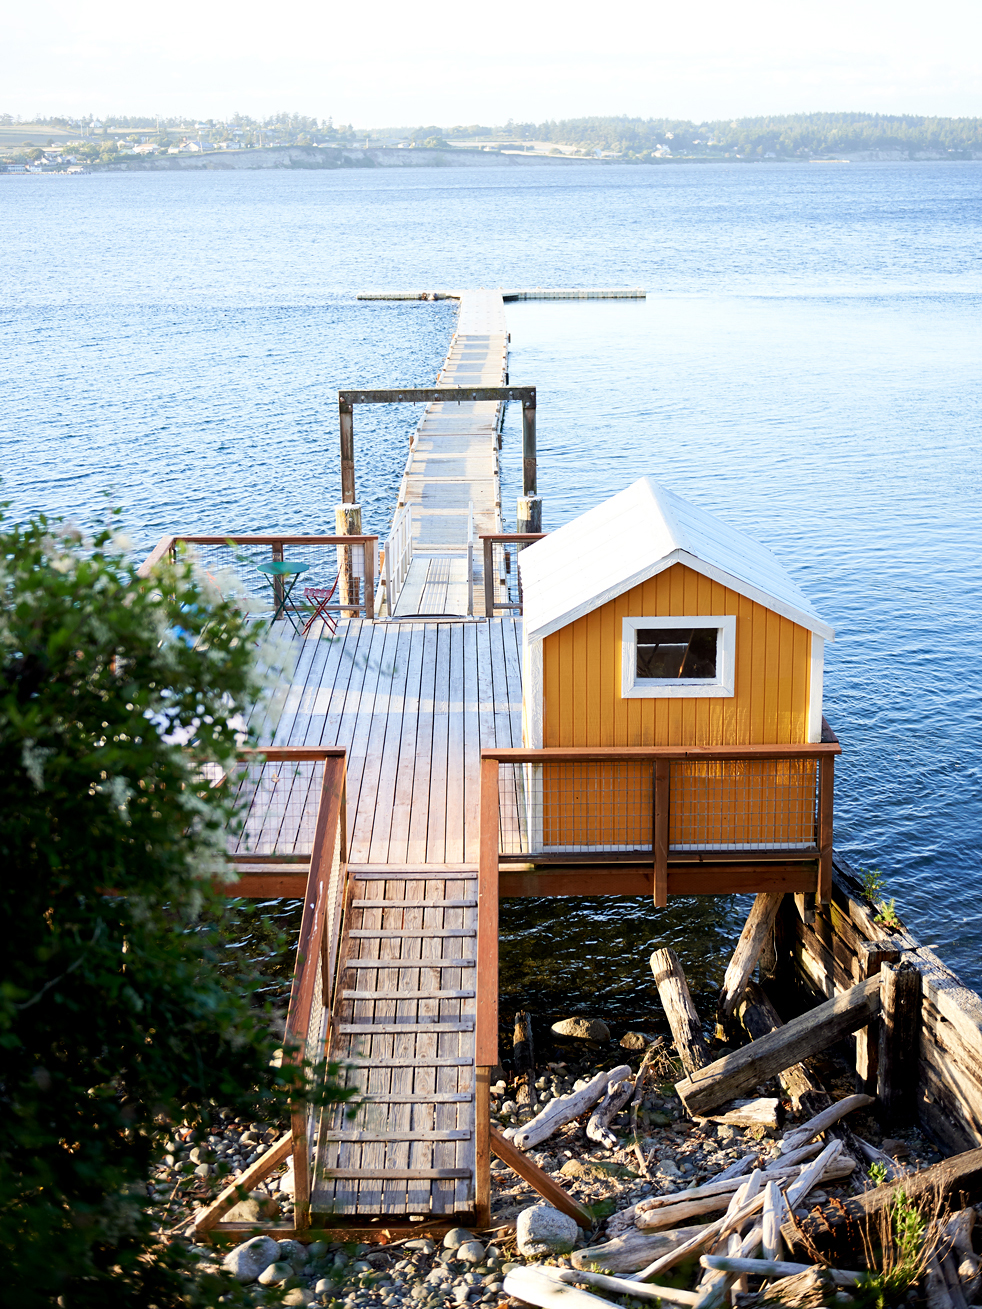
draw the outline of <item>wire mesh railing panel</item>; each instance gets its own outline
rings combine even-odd
[[[647,761],[502,763],[499,768],[499,796],[500,852],[504,855],[564,853],[615,853],[652,850],[653,825],[653,763]]]
[[[271,617],[285,600],[284,609],[297,615],[313,614],[317,601],[306,599],[306,589],[329,592],[334,586],[342,565],[342,556],[350,551],[352,575],[360,580],[358,595],[365,593],[365,546],[362,542],[343,547],[329,542],[297,544],[285,542],[274,547],[270,544],[240,543],[203,544],[199,542],[181,542],[178,549],[192,559],[204,577],[226,599],[238,598],[240,604],[252,614]],[[270,575],[261,571],[259,566],[276,560],[305,565],[305,571],[296,575]],[[340,597],[335,593],[332,602],[337,603]]]
[[[262,760],[258,758],[244,763],[234,780],[240,802],[241,830],[229,837],[228,850],[229,855],[285,855],[308,856],[312,853],[324,768],[324,760]]]
[[[669,849],[674,851],[711,850],[814,849],[817,839],[818,761],[811,757],[755,760],[679,761],[671,763]]]
[[[495,608],[521,611],[522,603],[522,594],[518,566],[518,554],[527,543],[495,540],[491,542],[491,573]]]

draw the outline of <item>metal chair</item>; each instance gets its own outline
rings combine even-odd
[[[335,577],[333,584],[329,589],[308,587],[303,591],[306,602],[315,606],[314,611],[306,622],[302,630],[303,636],[307,636],[314,624],[319,619],[323,621],[333,636],[336,632],[337,624],[337,615],[328,611],[327,607],[334,595],[337,588],[339,578]]]

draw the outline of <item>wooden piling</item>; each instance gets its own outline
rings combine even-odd
[[[670,1026],[676,1046],[686,1073],[691,1077],[711,1062],[711,1055],[701,1031],[701,1024],[678,957],[670,947],[654,951],[650,959],[650,964],[661,1002]]]
[[[537,495],[521,496],[517,502],[516,529],[517,533],[542,533],[542,498]]]
[[[783,898],[783,892],[764,892],[757,895],[725,974],[718,1007],[718,1022],[723,1029],[732,1018],[767,939],[770,935]]]
[[[528,1012],[523,1010],[515,1015],[513,1038],[513,1060],[516,1082],[516,1102],[520,1107],[535,1108],[537,1101],[535,1086],[535,1060],[531,1018]]]
[[[880,1033],[878,1025],[873,1024],[856,1032],[856,1091],[873,1095],[877,1094]],[[857,948],[857,958],[861,979],[877,974],[884,963],[894,964],[899,961],[900,953],[896,945],[889,940],[871,942],[859,941]]]
[[[523,402],[523,496],[535,496],[537,489],[536,419],[536,408],[534,394],[532,399]]]
[[[916,1113],[916,1098],[919,1073],[919,1047],[921,1023],[922,983],[920,971],[910,962],[896,964],[884,963],[881,968],[881,1009],[878,1084],[878,1093],[886,1120],[895,1125],[913,1120]]]
[[[345,504],[354,504],[356,500],[354,462],[353,415],[353,405],[350,400],[339,397],[340,456],[341,470],[342,499]]]

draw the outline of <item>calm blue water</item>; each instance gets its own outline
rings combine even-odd
[[[485,285],[643,285],[647,302],[510,305],[511,380],[539,385],[539,477],[550,528],[647,472],[770,544],[839,633],[827,654],[826,711],[844,746],[837,773],[837,844],[854,862],[880,868],[911,927],[974,985],[982,983],[980,708],[982,621],[980,361],[982,357],[982,165],[857,165],[841,166],[502,169],[327,173],[152,174],[0,180],[0,264],[2,270],[0,447],[6,495],[18,515],[40,509],[88,520],[118,502],[141,549],[169,530],[325,530],[338,500],[336,390],[340,385],[430,383],[443,356],[455,313],[449,304],[358,304],[357,290]],[[644,985],[644,950],[669,940],[710,979],[718,974],[741,907],[677,905],[660,915],[632,901],[607,909],[599,939],[594,915],[517,902],[506,910],[505,991],[529,984],[575,1000],[584,948],[616,956],[617,973],[592,973],[582,1003],[641,1015],[651,999],[616,997]],[[368,526],[384,532],[413,422],[411,412],[360,410],[356,416],[357,478]],[[518,414],[509,415],[505,445],[505,506],[517,492]],[[624,978],[624,952],[639,959],[638,978]]]

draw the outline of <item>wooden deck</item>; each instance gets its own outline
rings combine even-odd
[[[276,721],[258,724],[260,745],[342,747],[347,751],[348,864],[417,865],[477,865],[479,845],[480,749],[521,745],[521,619],[501,618],[479,623],[444,621],[342,622],[334,639],[297,640],[297,668]]]

